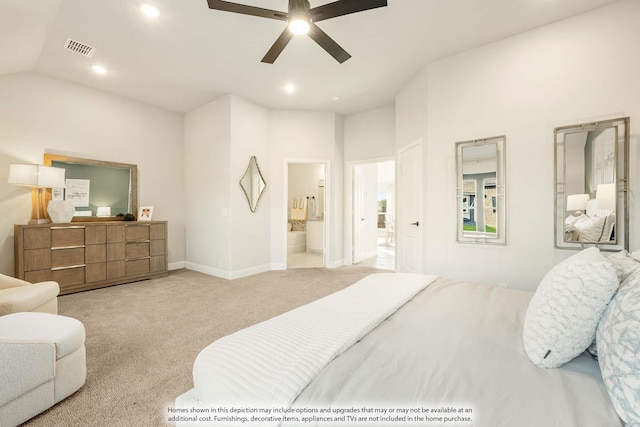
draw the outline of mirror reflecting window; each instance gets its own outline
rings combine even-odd
[[[628,117],[597,122],[555,128],[555,246],[559,248],[580,249],[590,246],[597,246],[604,250],[617,250],[628,249],[628,219],[627,196],[628,161]]]
[[[496,244],[504,245],[506,241],[505,174],[505,136],[461,142],[456,143],[456,163],[457,185],[456,193],[457,203],[457,241],[467,243]]]
[[[266,182],[265,182],[258,166],[256,157],[252,155],[248,166],[243,176],[240,181],[240,184],[248,201],[251,212],[255,212],[259,200],[266,186]]]

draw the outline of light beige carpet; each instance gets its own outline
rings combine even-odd
[[[174,271],[166,278],[144,281],[59,297],[59,313],[83,321],[87,334],[87,382],[78,392],[47,411],[27,422],[24,426],[92,426],[120,426],[133,427],[166,425],[164,412],[177,396],[192,388],[192,367],[197,354],[214,340],[339,290],[378,270],[366,267],[351,266],[334,269],[311,268],[268,272],[245,278],[229,281],[187,270]]]

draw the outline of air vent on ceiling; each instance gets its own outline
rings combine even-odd
[[[67,39],[65,45],[65,49],[82,55],[88,57],[92,57],[95,52],[95,48],[85,44],[72,39]]]

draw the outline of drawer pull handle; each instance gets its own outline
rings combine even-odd
[[[57,271],[71,269],[78,268],[82,268],[86,266],[86,264],[80,264],[82,265],[78,265],[59,267],[51,268],[51,271]]]
[[[140,260],[149,259],[152,257],[150,256],[145,256],[143,257],[129,258],[125,259],[125,262],[130,261]]]
[[[87,227],[83,226],[53,226],[49,228],[52,230],[57,230],[74,229],[84,229]]]
[[[151,224],[125,224],[125,227],[150,227]]]
[[[150,243],[150,240],[133,240],[125,242],[127,244],[144,243]]]
[[[59,250],[70,249],[85,248],[85,245],[78,245],[76,246],[66,246],[56,247],[52,247],[51,250]]]

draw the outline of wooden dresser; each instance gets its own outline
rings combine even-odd
[[[26,225],[15,225],[15,277],[31,282],[51,280],[58,282],[60,287],[60,294],[65,294],[157,277],[167,276],[168,272],[167,249],[167,221],[137,222],[116,221],[110,222]]]

